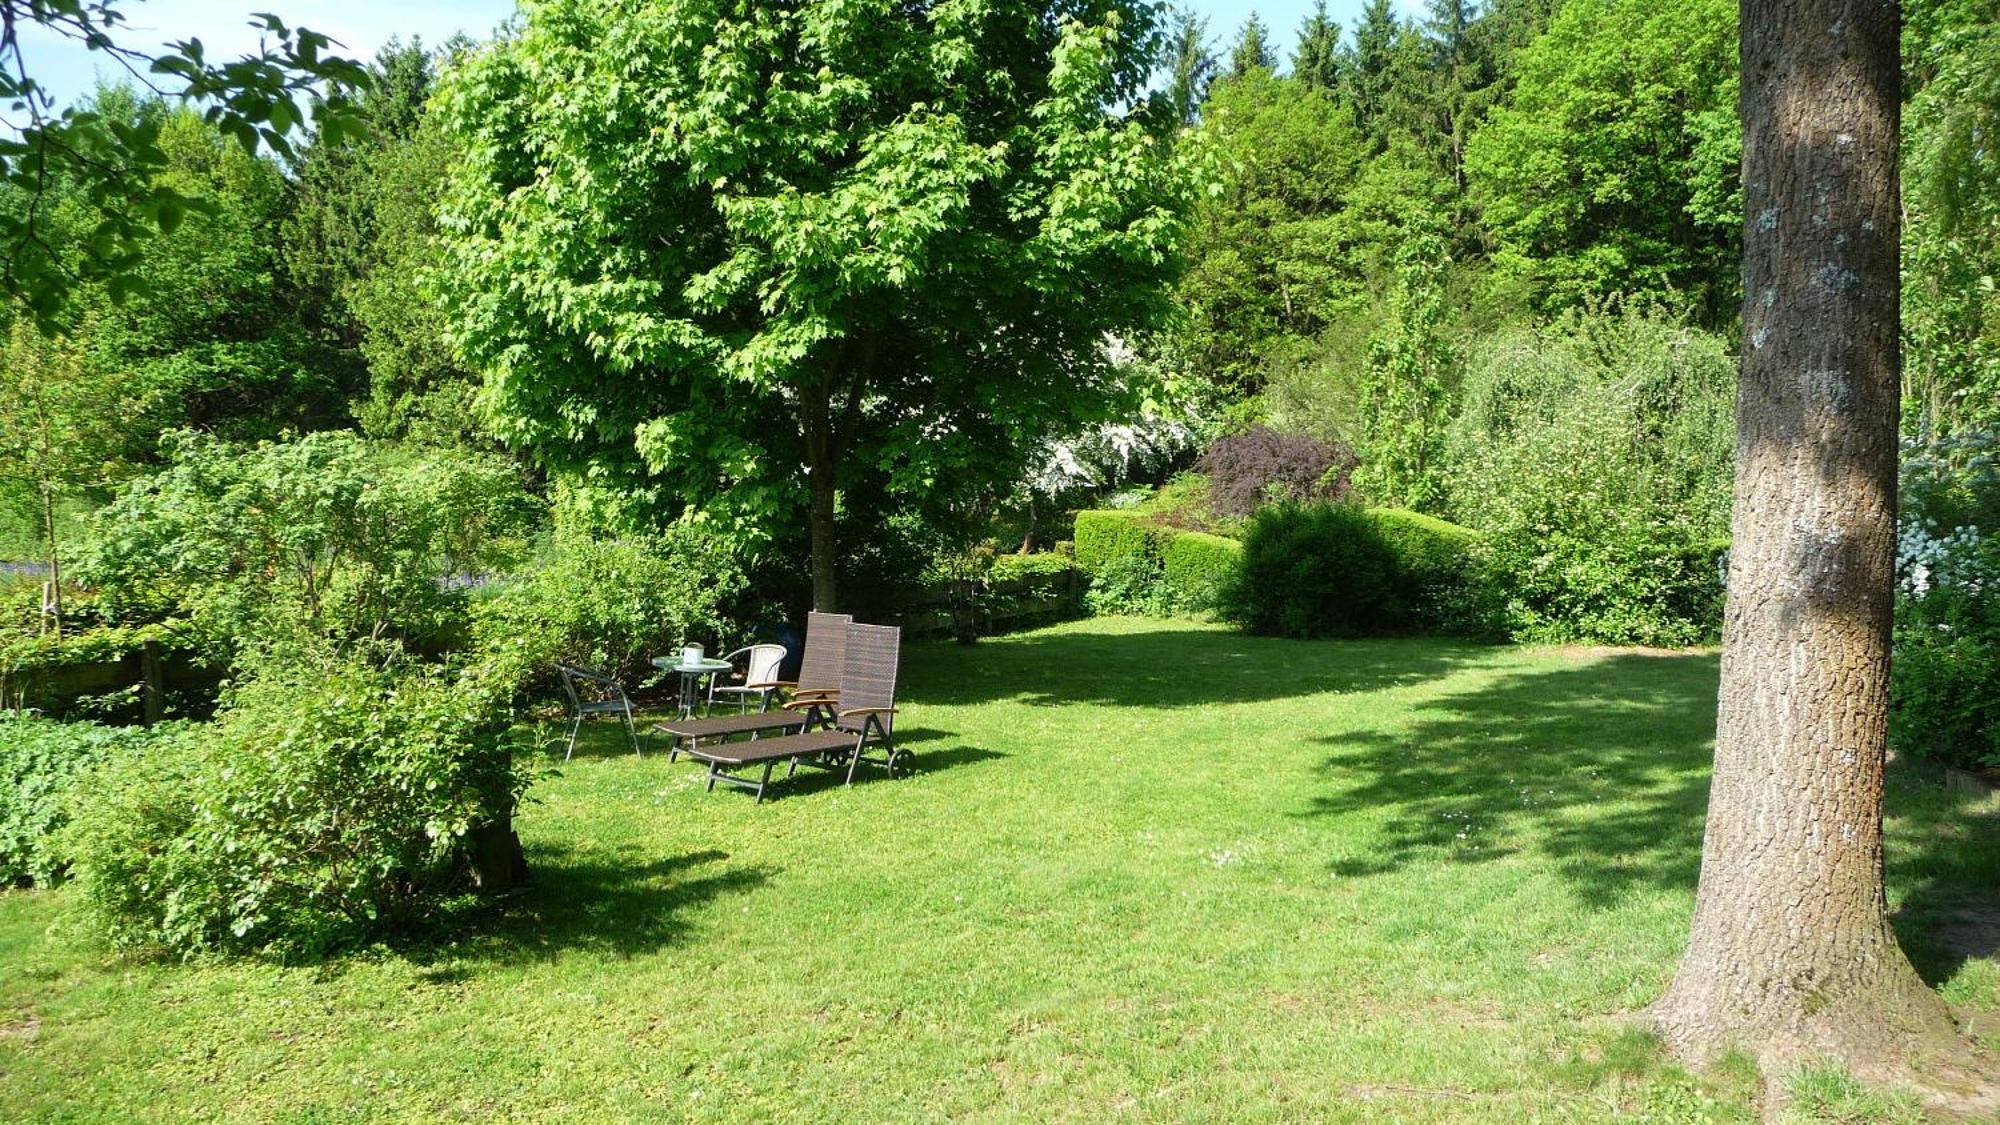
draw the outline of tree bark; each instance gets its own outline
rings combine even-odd
[[[45,542],[49,569],[47,605],[49,625],[58,641],[63,637],[63,603],[59,543],[56,519],[54,490],[45,479],[41,488],[41,495]]]
[[[802,419],[807,457],[809,501],[808,519],[813,606],[817,612],[837,612],[837,566],[835,514],[837,489],[836,472],[837,453],[831,418],[830,397],[831,379],[816,388],[807,388],[802,395]]]
[[[1907,1063],[1920,1045],[1955,1037],[1948,1009],[1914,972],[1889,926],[1883,885],[1882,817],[1895,534],[1899,357],[1898,12],[1884,0],[1741,0],[1741,41],[1745,203],[1743,344],[1738,406],[1733,525],[1714,771],[1691,940],[1678,974],[1651,1014],[1672,1048],[1699,1060],[1735,1044],[1759,1053],[1769,1065],[1829,1054],[1865,1076]]]

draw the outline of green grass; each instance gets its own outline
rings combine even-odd
[[[1260,640],[1194,624],[1101,620],[962,647],[914,644],[905,652],[903,737],[921,768],[912,779],[840,787],[804,774],[759,808],[742,792],[703,793],[696,766],[633,758],[605,725],[518,821],[539,881],[499,911],[458,920],[452,935],[297,969],[256,963],[154,964],[92,950],[60,929],[61,892],[0,896],[0,1115],[41,1120],[696,1119],[1590,1120],[1749,1121],[1757,1116],[1755,1070],[1739,1062],[1691,1076],[1618,1020],[1662,990],[1683,944],[1697,866],[1717,672],[1714,656],[1487,648],[1431,640],[1313,643]],[[1898,772],[1892,787],[1892,896],[1919,967],[1959,1005],[1992,1010],[1999,972],[1945,924],[2000,883],[2000,823],[1943,788]],[[1815,1071],[1796,1080],[1795,1112],[1846,1120],[1872,1103],[1836,1076]]]

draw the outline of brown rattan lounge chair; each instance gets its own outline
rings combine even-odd
[[[899,628],[851,623],[848,628],[844,670],[839,692],[840,701],[829,728],[708,746],[695,745],[682,752],[709,765],[708,787],[711,792],[718,781],[754,791],[760,804],[777,762],[788,760],[787,778],[802,764],[834,769],[846,766],[846,783],[850,785],[860,762],[881,765],[892,778],[900,755],[892,739],[900,639]],[[871,746],[881,749],[881,757],[867,756]],[[747,771],[761,765],[761,774],[754,777]]]
[[[704,739],[724,739],[734,736],[796,731],[829,719],[837,700],[845,661],[850,615],[809,613],[799,681],[771,681],[770,688],[791,688],[789,701],[779,709],[756,713],[670,720],[654,725],[651,732],[665,735],[669,741],[669,762]]]

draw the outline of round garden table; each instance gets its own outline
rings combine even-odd
[[[728,661],[710,658],[693,664],[684,663],[677,657],[658,657],[651,662],[664,672],[679,673],[681,680],[679,718],[688,719],[694,715],[701,678],[728,671],[733,667]]]

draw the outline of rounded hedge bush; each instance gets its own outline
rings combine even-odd
[[[1241,568],[1223,592],[1223,614],[1252,633],[1303,638],[1362,635],[1396,630],[1406,618],[1399,594],[1396,554],[1374,520],[1358,506],[1342,504],[1302,505],[1287,503],[1264,508],[1253,517],[1243,543]]]

